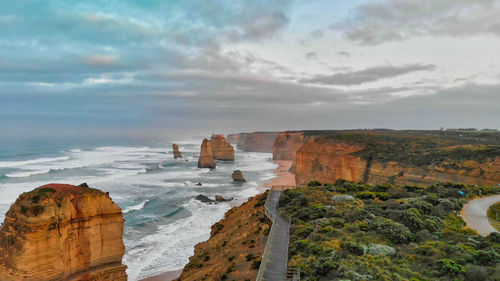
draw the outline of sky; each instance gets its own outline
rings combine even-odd
[[[198,135],[213,132],[221,133],[310,129],[385,128],[402,129],[433,129],[456,127],[500,128],[500,0],[361,0],[347,1],[325,0],[213,0],[151,1],[101,0],[83,1],[55,0],[37,1],[25,0],[0,2],[0,128],[3,137],[76,135],[164,137],[175,135]]]

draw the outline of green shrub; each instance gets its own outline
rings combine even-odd
[[[339,265],[333,261],[329,258],[322,257],[312,264],[313,271],[315,276],[323,276],[327,274],[331,271],[338,268]]]
[[[254,260],[252,263],[250,268],[253,270],[258,270],[260,266],[261,262],[261,260]]]
[[[375,194],[377,198],[379,198],[381,200],[385,201],[391,198],[392,196],[389,194],[385,192],[376,192]]]
[[[464,267],[453,260],[449,259],[442,259],[437,261],[439,266],[441,267],[440,270],[443,275],[456,275],[461,273],[465,273],[465,269]]]
[[[410,240],[411,234],[410,230],[404,225],[390,220],[385,220],[378,223],[376,227],[376,231],[395,243],[406,243]]]
[[[416,232],[422,229],[424,225],[424,223],[422,220],[422,216],[418,210],[414,208],[411,208],[405,211],[404,211],[401,218],[401,222],[405,225],[411,230],[415,232]]]
[[[356,194],[356,197],[362,199],[375,199],[376,196],[374,192],[366,191],[362,191],[364,192],[360,192]]]

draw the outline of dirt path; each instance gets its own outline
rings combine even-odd
[[[492,232],[497,232],[497,230],[492,227],[488,220],[487,213],[489,207],[494,204],[500,201],[500,195],[495,195],[482,198],[475,199],[466,204],[462,210],[461,215],[467,224],[467,227],[474,229],[478,231],[481,236],[486,236]]]

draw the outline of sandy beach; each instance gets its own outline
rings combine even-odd
[[[264,184],[265,189],[266,188],[270,188],[273,186],[294,186],[295,184],[295,175],[293,174],[289,171],[292,166],[293,162],[294,161],[288,160],[276,160],[273,162],[279,165],[274,171],[274,173],[278,176],[269,182]]]

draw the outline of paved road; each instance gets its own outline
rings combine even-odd
[[[492,227],[488,220],[487,215],[487,211],[490,206],[500,201],[500,195],[493,195],[495,196],[490,196],[473,200],[466,204],[463,209],[461,213],[462,218],[466,221],[468,227],[474,229],[478,231],[481,236],[486,236],[492,232],[499,232],[494,228]]]
[[[275,228],[274,233],[269,234],[267,247],[270,247],[268,254],[265,258],[265,264],[263,276],[263,280],[270,281],[278,280],[283,281],[285,279],[287,268],[288,249],[289,229],[289,222],[285,219],[279,216],[277,208],[279,199],[282,191],[276,190],[271,190],[270,200],[266,202],[268,208],[273,215],[276,216],[275,222],[273,226]]]

